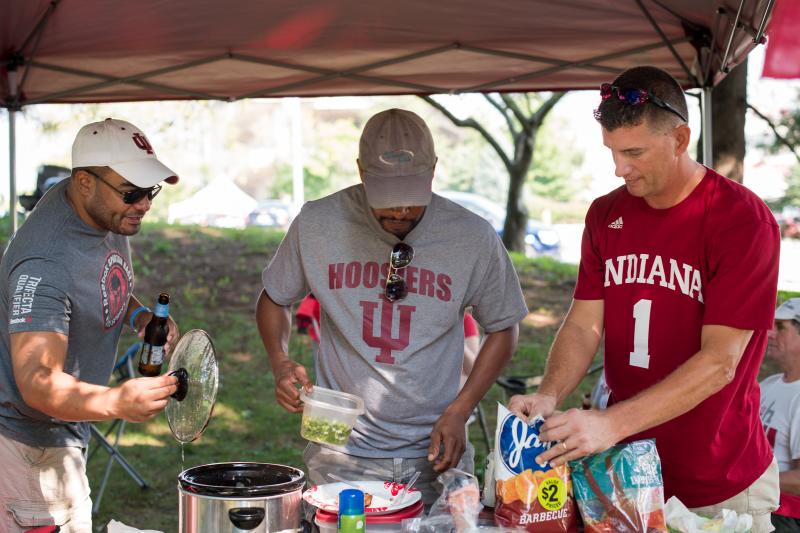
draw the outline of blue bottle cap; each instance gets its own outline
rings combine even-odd
[[[364,515],[364,494],[361,490],[353,489],[344,489],[339,494],[339,515]]]

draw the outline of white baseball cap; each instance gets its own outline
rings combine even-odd
[[[372,207],[378,209],[383,208],[426,205],[430,203],[434,170],[437,159],[431,133],[424,121],[413,112],[394,108],[379,113],[370,118],[363,130],[359,145],[359,163],[363,172],[363,181],[368,203]]]
[[[173,184],[178,182],[178,176],[157,159],[153,148],[148,139],[140,129],[128,122],[121,120],[109,118],[105,120],[88,124],[82,127],[75,138],[72,148],[72,168],[90,167],[92,166],[109,167],[135,186],[142,188],[149,188],[163,181]]]
[[[794,320],[800,322],[800,297],[796,298],[792,298],[786,301],[777,308],[775,312],[775,320]]]

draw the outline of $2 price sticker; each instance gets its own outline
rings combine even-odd
[[[543,480],[539,486],[538,495],[538,500],[542,507],[548,510],[553,511],[561,509],[565,505],[567,498],[567,489],[565,484],[561,478],[550,477]]]

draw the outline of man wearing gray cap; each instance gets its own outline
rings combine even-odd
[[[760,414],[768,440],[773,449],[780,470],[780,507],[772,513],[771,521],[777,532],[800,532],[800,298],[792,298],[780,305],[775,312],[774,328],[768,334],[767,356],[779,365],[784,373],[771,375],[760,383],[761,393]]]
[[[519,323],[527,312],[517,276],[507,253],[492,227],[483,219],[431,191],[436,159],[432,135],[421,117],[399,108],[378,113],[366,123],[360,141],[357,164],[362,183],[305,205],[262,275],[264,288],[257,304],[256,318],[275,378],[277,402],[290,412],[301,412],[302,405],[297,387],[312,388],[304,366],[289,359],[290,305],[312,292],[321,304],[321,343],[315,363],[316,385],[358,395],[365,401],[366,413],[360,416],[345,447],[309,444],[303,455],[312,484],[327,483],[326,473],[332,472],[349,479],[370,479],[405,483],[417,469],[422,473],[417,485],[427,505],[438,497],[432,485],[438,473],[455,466],[472,472],[473,451],[466,438],[465,421],[515,351]],[[463,359],[463,317],[465,308],[472,306],[474,317],[488,334],[468,380],[459,393],[459,380]]]
[[[72,176],[50,188],[12,239],[0,263],[0,451],[0,462],[5,470],[0,479],[0,531],[14,533],[42,526],[59,526],[61,532],[91,533],[91,504],[86,469],[86,448],[89,438],[89,422],[119,418],[137,423],[151,418],[165,407],[167,399],[176,389],[176,378],[171,376],[131,379],[114,388],[106,387],[115,363],[118,340],[123,327],[127,324],[141,335],[152,314],[133,294],[133,273],[128,236],[137,233],[163,181],[177,183],[177,175],[157,160],[150,141],[138,128],[125,121],[108,119],[83,126],[72,145]],[[178,327],[170,317],[167,347],[178,337]]]

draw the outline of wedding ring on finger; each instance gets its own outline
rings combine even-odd
[[[568,448],[565,442],[563,442],[562,440],[561,445],[566,453],[568,450]]]

